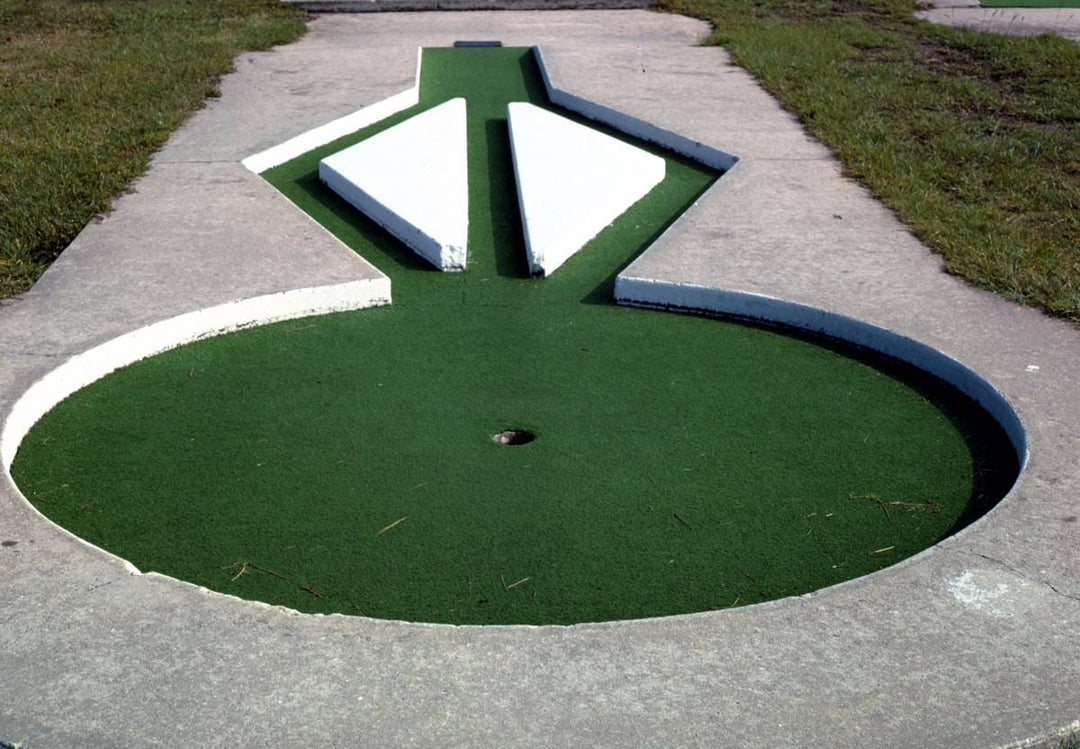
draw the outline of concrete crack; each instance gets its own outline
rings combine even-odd
[[[0,351],[0,356],[23,356],[43,358],[64,358],[72,355],[65,352],[53,353],[29,350],[11,349],[4,349]]]
[[[30,629],[27,629],[4,642],[0,642],[0,652],[13,651],[16,645],[30,633]]]
[[[954,549],[956,552],[976,557],[990,562],[1007,570],[1024,579],[1037,584],[1046,586],[1055,593],[1074,601],[1080,604],[1080,595],[1071,593],[1060,589],[1051,583],[1033,576],[1000,560],[985,554],[968,549]]]

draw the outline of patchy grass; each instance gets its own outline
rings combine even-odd
[[[1054,36],[1010,37],[933,25],[915,19],[913,0],[664,0],[665,8],[702,17],[715,25],[709,43],[722,45],[841,159],[848,173],[864,183],[929,245],[944,257],[949,271],[1009,298],[1075,320],[1080,320],[1080,45]]]
[[[305,30],[299,13],[272,0],[229,0],[221,2],[189,2],[174,0],[136,3],[107,0],[76,2],[56,0],[0,0],[0,298],[25,291],[90,219],[111,207],[112,199],[145,170],[149,157],[206,98],[216,96],[218,77],[231,69],[234,57],[243,51],[262,49],[294,40]]]

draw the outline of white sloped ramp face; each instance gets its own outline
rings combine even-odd
[[[665,160],[640,149],[531,104],[516,102],[508,105],[508,119],[520,208],[530,269],[534,273],[549,275],[591,239],[662,181],[665,175]]]
[[[332,190],[441,270],[464,270],[467,262],[468,200],[466,102],[457,97],[322,160],[319,166],[319,177]]]

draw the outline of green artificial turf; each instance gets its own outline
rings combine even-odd
[[[609,303],[612,276],[718,175],[670,156],[666,180],[548,279],[528,278],[505,125],[507,100],[545,102],[530,52],[516,49],[425,49],[420,106],[394,118],[393,123],[457,95],[468,101],[470,200],[469,271],[437,273],[322,187],[314,175],[319,157],[380,129],[385,123],[271,170],[268,180],[393,279],[394,307],[290,321],[194,343],[124,368],[70,397],[35,425],[20,449],[12,472],[27,498],[57,523],[138,565],[224,592],[299,609],[447,623],[567,623],[664,615],[728,607],[803,593],[880,569],[928,546],[990,508],[1015,476],[1016,462],[994,422],[954,392],[903,367],[763,328],[697,316],[619,307]],[[530,429],[538,438],[521,447],[495,444],[492,434],[509,427]]]

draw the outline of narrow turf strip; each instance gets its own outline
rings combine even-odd
[[[623,308],[611,304],[612,277],[718,176],[669,154],[666,180],[548,279],[528,278],[504,117],[508,100],[547,104],[530,51],[514,49],[426,49],[419,106],[408,112],[273,170],[265,176],[296,203],[393,278],[394,307],[292,321],[202,341],[132,365],[77,393],[44,417],[25,439],[12,470],[22,490],[41,511],[73,532],[137,564],[220,591],[318,613],[338,612],[427,622],[559,624],[675,614],[721,608],[803,593],[880,569],[925,548],[991,507],[1015,475],[1016,465],[996,425],[949,389],[893,363],[877,361],[779,332],[696,316]],[[322,187],[315,176],[319,157],[455,96],[467,97],[469,118],[470,262],[466,273],[439,274]],[[530,430],[537,438],[524,446],[498,445],[491,436],[508,427]]]

